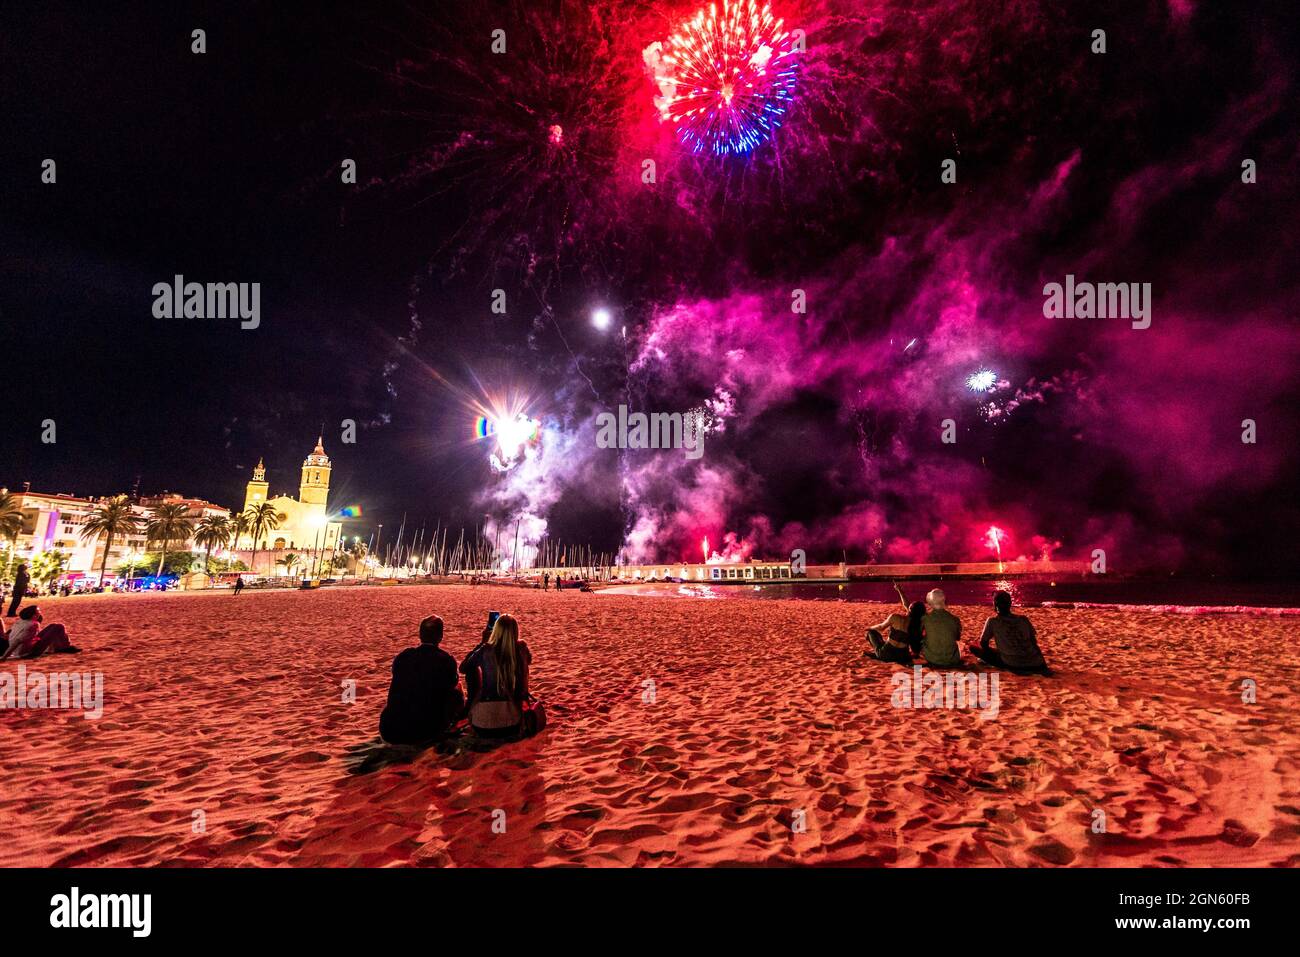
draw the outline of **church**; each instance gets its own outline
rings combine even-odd
[[[329,520],[328,501],[331,463],[323,448],[323,437],[320,437],[313,452],[303,462],[298,499],[283,495],[269,497],[265,465],[260,457],[252,479],[247,485],[244,512],[269,500],[278,515],[284,516],[276,529],[265,529],[257,545],[258,549],[288,549],[311,550],[318,546],[323,551],[331,551],[340,540],[343,523]],[[241,538],[241,545],[247,540],[251,546],[251,535]]]

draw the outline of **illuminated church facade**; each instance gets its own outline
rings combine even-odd
[[[328,499],[331,469],[331,461],[323,450],[323,437],[319,439],[314,450],[303,462],[298,498],[280,494],[270,498],[265,466],[260,458],[246,489],[244,512],[269,500],[278,515],[284,516],[276,529],[264,529],[257,545],[259,549],[311,549],[332,550],[340,540],[343,523],[329,520]],[[240,547],[252,547],[251,534],[240,538]]]

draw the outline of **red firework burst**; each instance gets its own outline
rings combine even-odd
[[[802,44],[773,14],[771,5],[750,0],[723,0],[720,8],[715,2],[681,23],[667,40],[646,50],[646,59],[661,93],[655,100],[663,120],[675,125],[679,139],[694,152],[709,152],[719,155],[745,153],[767,140],[782,122],[791,101],[797,78],[797,62]]]

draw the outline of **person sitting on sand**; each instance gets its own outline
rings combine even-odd
[[[929,664],[939,667],[952,667],[961,665],[961,655],[959,645],[961,621],[946,609],[946,597],[942,590],[935,588],[926,595],[926,603],[931,610],[921,619],[924,636],[921,647],[921,654]]]
[[[380,735],[388,744],[419,745],[429,742],[443,734],[463,713],[464,703],[454,658],[438,646],[443,638],[444,624],[440,617],[432,616],[421,621],[419,629],[420,645],[403,650],[394,659],[388,699],[380,719]]]
[[[488,738],[517,737],[522,729],[522,704],[528,695],[528,683],[531,654],[526,644],[519,639],[519,628],[516,618],[507,614],[497,618],[488,641],[471,652],[462,664],[462,671],[477,671],[476,692],[470,703],[469,717],[476,736]]]
[[[978,644],[973,643],[968,646],[969,652],[985,663],[1021,674],[1034,674],[1051,675],[1037,642],[1036,632],[1028,617],[1012,613],[1012,597],[1007,591],[996,591],[993,600],[996,615],[987,619]],[[990,648],[990,641],[996,642],[996,648]]]
[[[879,660],[907,665],[912,665],[912,649],[920,647],[923,637],[921,621],[926,612],[925,603],[918,601],[907,607],[908,615],[893,613],[877,626],[868,629],[867,636],[872,647],[871,651],[863,653],[867,656],[873,656]]]
[[[488,611],[487,623],[482,632],[480,642],[462,661],[458,671],[466,677],[466,700],[471,703],[478,697],[480,674],[479,669],[472,661],[475,654],[481,648],[487,645],[496,621],[500,615],[500,611]]]
[[[20,611],[18,620],[8,634],[8,645],[3,655],[3,659],[32,659],[41,657],[44,653],[78,653],[80,649],[72,645],[62,624],[52,624],[40,629],[43,618],[37,605],[30,605]]]

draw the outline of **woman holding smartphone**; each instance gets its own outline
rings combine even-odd
[[[472,663],[474,657],[488,642],[496,622],[500,616],[500,611],[489,611],[486,625],[482,633],[480,642],[463,660],[459,667],[459,672],[464,675],[466,680],[467,702],[472,703],[478,697],[480,675],[478,667]]]

